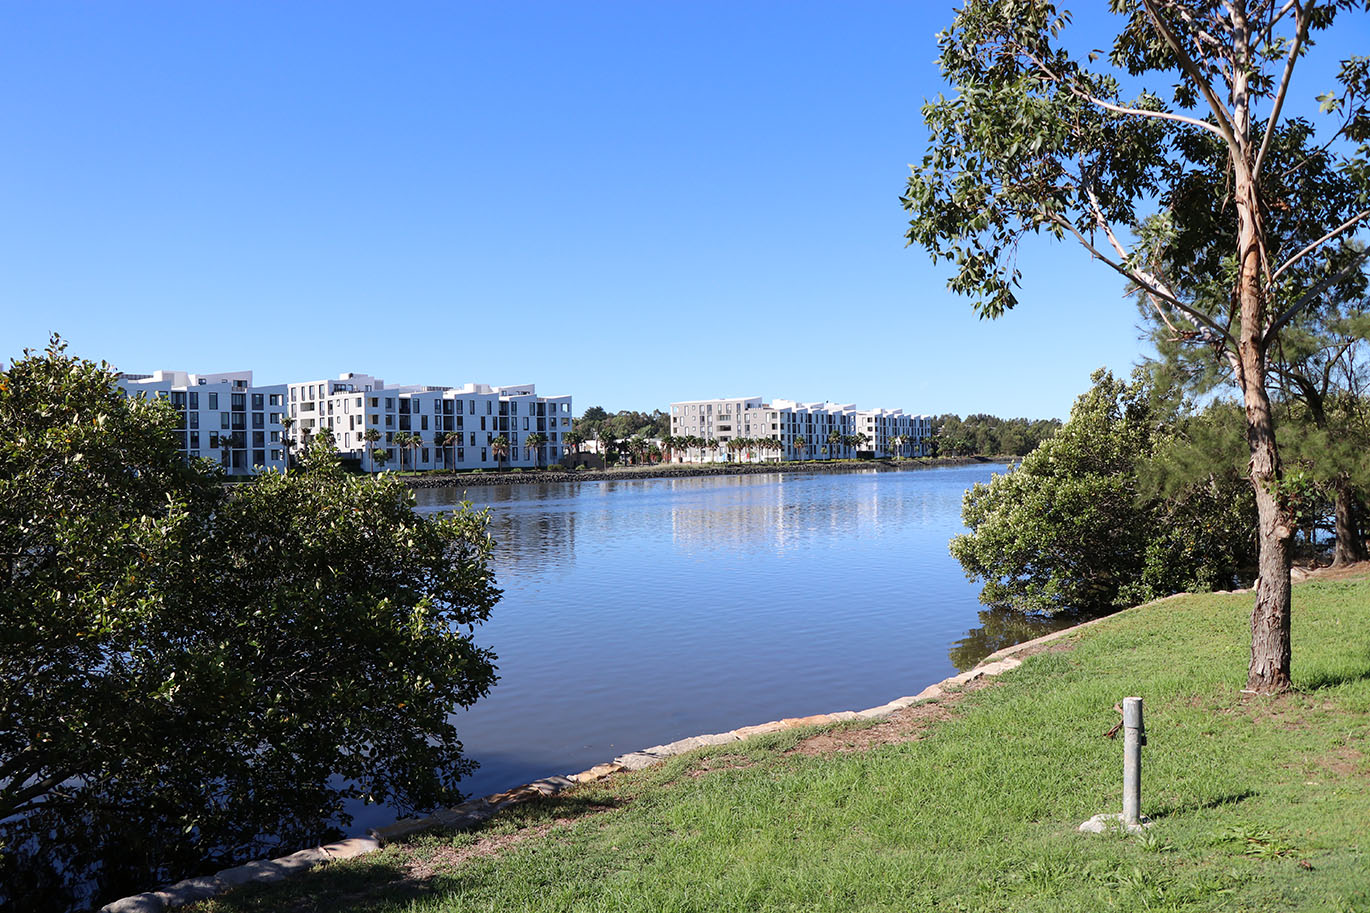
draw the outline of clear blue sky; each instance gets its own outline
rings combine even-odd
[[[1063,417],[1096,366],[1125,370],[1139,355],[1135,315],[1116,278],[1075,249],[1041,244],[1024,250],[1023,305],[999,322],[979,321],[921,250],[904,248],[898,194],[926,142],[918,107],[941,90],[933,35],[950,20],[951,4],[842,2],[322,3],[237,2],[73,3],[53,1],[0,6],[0,360],[62,332],[75,352],[129,369],[254,370],[262,383],[366,371],[393,383],[536,382],[544,392],[575,394],[577,406],[651,409],[677,399],[747,394],[946,412]]]

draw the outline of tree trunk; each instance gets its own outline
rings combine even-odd
[[[1291,541],[1294,529],[1293,519],[1280,494],[1281,467],[1275,437],[1271,403],[1265,387],[1266,359],[1264,289],[1261,282],[1261,239],[1263,234],[1256,187],[1247,168],[1236,168],[1234,193],[1238,217],[1238,250],[1240,270],[1236,292],[1241,315],[1237,365],[1243,396],[1250,458],[1249,473],[1258,510],[1259,576],[1251,622],[1252,637],[1247,690],[1268,695],[1290,689]]]
[[[1335,537],[1333,566],[1340,566],[1366,560],[1367,556],[1365,546],[1360,536],[1355,516],[1355,497],[1349,482],[1343,479],[1338,481],[1334,489],[1335,501],[1334,513],[1335,517]]]

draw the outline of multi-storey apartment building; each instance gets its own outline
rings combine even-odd
[[[183,452],[190,458],[206,458],[218,461],[230,475],[248,474],[265,469],[286,469],[284,426],[286,385],[254,386],[251,371],[229,372],[214,374],[192,374],[182,371],[159,370],[149,374],[120,374],[118,382],[125,395],[167,399],[177,411],[181,421],[177,431]]]
[[[537,394],[535,384],[495,387],[478,383],[455,387],[411,385],[390,387],[372,375],[349,373],[333,379],[288,384],[290,437],[299,446],[324,429],[331,431],[337,448],[345,456],[355,458],[365,471],[379,471],[386,468],[425,469],[466,469],[550,465],[564,455],[564,437],[571,429],[571,395],[545,396]],[[497,452],[494,443],[501,436],[507,443],[507,452]]]
[[[688,463],[734,459],[746,462],[842,458],[857,456],[925,456],[931,423],[927,416],[906,415],[900,410],[857,410],[854,405],[828,402],[803,403],[779,398],[768,404],[759,396],[683,401],[671,404],[672,437],[708,441],[704,446],[675,447],[674,458]],[[736,442],[740,439],[754,442],[738,450]],[[853,440],[863,435],[862,443],[853,445]]]

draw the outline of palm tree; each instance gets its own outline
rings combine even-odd
[[[634,436],[629,443],[629,450],[633,457],[636,464],[640,464],[645,462],[647,447],[647,441],[645,437],[639,434]]]
[[[899,450],[902,444],[902,437],[898,435],[892,435],[888,441],[888,446],[891,452],[892,457],[897,461],[899,457]]]
[[[827,442],[830,449],[830,455],[836,455],[838,449],[843,446],[843,435],[834,429],[827,437]]]
[[[565,443],[572,448],[573,453],[578,455],[580,446],[584,444],[586,439],[584,434],[578,430],[572,430],[563,436]]]
[[[808,445],[806,440],[802,435],[798,435],[793,439],[792,446],[798,453],[801,460],[803,459],[805,451]]]
[[[461,443],[462,437],[461,432],[453,431],[449,431],[441,436],[441,446],[451,449],[451,458],[450,467],[455,470],[457,461],[456,452],[457,446]]]
[[[219,447],[222,451],[222,464],[226,473],[231,474],[231,453],[233,446],[232,434],[221,434],[219,438]]]
[[[489,446],[492,455],[495,456],[501,467],[504,468],[504,461],[509,452],[509,441],[502,433],[492,439]]]
[[[541,468],[542,447],[547,441],[546,436],[538,432],[532,432],[525,436],[525,451],[530,451],[534,454],[536,468]]]
[[[372,428],[364,431],[360,436],[365,444],[368,466],[370,467],[369,471],[374,471],[374,462],[373,445],[382,438],[379,430]]]
[[[400,431],[392,435],[391,442],[397,450],[399,455],[400,467],[402,473],[405,469],[405,454],[407,449],[410,436],[409,432]]]
[[[291,430],[296,420],[288,415],[282,417],[281,422],[283,429],[282,443],[285,451],[287,469],[290,467],[294,440],[291,434]]]

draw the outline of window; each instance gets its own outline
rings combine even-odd
[[[200,416],[198,411],[193,411],[189,413],[189,427],[192,429],[199,429],[199,420]]]
[[[265,437],[264,432],[258,431],[254,431],[252,436],[253,438],[253,446],[258,448],[265,446]]]
[[[270,438],[271,443],[279,443],[281,439],[281,432],[277,431],[270,431]]]
[[[421,458],[421,462],[425,463],[429,462],[429,452],[428,448],[422,448],[420,452]]]
[[[476,437],[475,432],[470,432],[469,436],[469,440],[470,446],[475,446],[476,442]]]
[[[493,401],[487,400],[486,403],[487,408],[486,410],[486,414],[489,415],[493,414]]]
[[[246,394],[240,393],[231,393],[231,408],[235,411],[245,411],[246,407]]]
[[[230,426],[230,418],[229,413],[221,412],[220,414],[221,426],[220,424],[221,429],[228,429]]]
[[[265,415],[261,412],[254,412],[252,415],[252,428],[263,428],[265,425]]]
[[[525,431],[529,429],[529,420],[526,416],[523,420],[523,428]]]
[[[189,447],[193,450],[198,450],[200,446],[199,431],[191,431],[189,435]]]
[[[297,401],[297,388],[293,386],[289,388],[290,395],[290,399],[292,403]]]
[[[191,392],[189,395],[189,408],[193,410],[199,410],[199,396],[198,392]]]
[[[265,450],[253,450],[253,461],[254,465],[261,465],[265,464]]]
[[[277,425],[281,423],[281,414],[274,412],[269,414],[268,419],[268,424]]]
[[[268,402],[270,406],[282,406],[282,394],[270,394],[268,398]]]
[[[208,410],[216,410],[219,408],[218,401],[218,394],[212,392],[208,394]]]
[[[482,462],[487,461],[487,448],[481,448],[481,456],[480,458]]]
[[[260,410],[264,409],[264,394],[255,393],[251,395],[252,401],[252,406],[253,410]]]
[[[464,447],[457,447],[457,461],[464,461]]]
[[[429,430],[429,424],[427,415],[420,416],[421,420],[421,426],[420,430],[423,431]]]
[[[235,430],[246,430],[246,414],[241,412],[231,413],[232,427]]]

